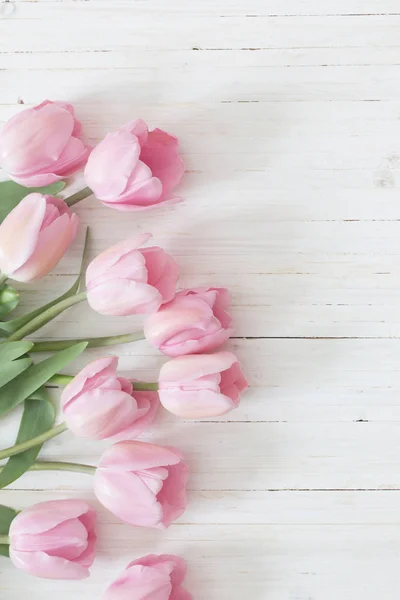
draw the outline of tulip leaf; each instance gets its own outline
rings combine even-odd
[[[0,372],[0,387],[4,386],[25,371],[31,366],[33,362],[31,358],[27,357],[27,358],[20,359],[4,365],[1,365]]]
[[[13,342],[0,344],[0,387],[2,387],[29,368],[32,364],[32,360],[28,357],[20,358],[32,348],[33,344],[32,342],[22,341]]]
[[[0,535],[8,535],[10,526],[12,521],[17,516],[18,512],[10,507],[4,505],[0,505]],[[7,557],[9,556],[9,546],[5,544],[0,544],[0,555]]]
[[[49,393],[46,389],[42,387],[31,396],[25,400],[23,414],[15,444],[22,443],[35,437],[48,430],[53,426],[55,418],[55,410]],[[18,454],[10,457],[0,473],[0,488],[4,488],[16,480],[26,472],[32,465],[35,461],[40,451],[42,444],[36,446]]]
[[[54,183],[44,187],[28,188],[20,185],[12,181],[4,181],[0,183],[0,224],[14,207],[15,208],[24,197],[31,193],[39,193],[51,195],[55,195],[62,191],[66,184],[62,181]]]
[[[10,362],[17,358],[19,358],[31,350],[34,344],[31,342],[24,340],[19,341],[7,342],[0,345],[0,366],[6,361]]]
[[[0,322],[0,336],[5,337],[13,333],[25,325],[46,310],[65,299],[77,293],[80,288],[82,276],[84,270],[85,258],[87,250],[89,235],[89,229],[87,227],[81,263],[79,273],[73,285],[62,295],[51,301],[45,305],[28,313],[28,314],[22,316],[5,322]]]
[[[37,390],[43,386],[50,378],[61,370],[84,351],[88,342],[83,342],[61,351],[44,360],[39,363],[32,365],[24,372],[18,376],[1,388],[0,399],[0,417],[5,414],[30,396]]]
[[[14,310],[17,306],[19,302],[19,293],[14,288],[7,284],[4,284],[0,290],[0,319],[4,317]]]

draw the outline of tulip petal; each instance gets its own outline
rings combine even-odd
[[[145,283],[124,279],[115,279],[117,280],[99,285],[88,291],[88,302],[92,309],[101,314],[123,316],[137,314],[146,314],[157,311],[162,301],[161,296],[157,289]]]
[[[49,530],[66,520],[78,518],[93,510],[84,500],[72,500],[60,500],[48,501],[33,505],[19,513],[12,522],[10,528],[10,538],[21,533],[28,534],[26,533],[37,534]]]
[[[37,245],[39,234],[46,211],[46,200],[40,193],[32,193],[25,197],[6,217],[0,226],[0,270],[10,276],[28,260],[34,252]]]
[[[75,238],[79,221],[77,216],[73,213],[70,217],[66,214],[62,215],[47,227],[40,232],[37,245],[31,257],[17,270],[13,274],[13,279],[23,282],[32,281],[39,279],[48,273],[54,268],[64,255],[67,249]],[[51,247],[51,252],[48,251]]]
[[[182,460],[182,454],[178,449],[170,447],[162,446],[136,441],[122,441],[107,449],[103,454],[100,463],[101,467],[111,468],[121,470],[138,471],[161,466],[169,466],[177,464]]]
[[[91,150],[90,146],[87,146],[79,139],[75,137],[71,137],[68,141],[58,160],[51,165],[51,169],[61,176],[66,177],[70,175],[78,169],[84,166]]]
[[[44,552],[19,552],[10,547],[10,559],[15,566],[37,577],[48,579],[75,580],[84,579],[90,575],[88,568],[78,563],[69,561],[66,559],[48,555]]]
[[[90,154],[84,173],[86,183],[100,200],[106,200],[116,198],[125,190],[130,176],[139,158],[140,150],[140,146],[138,138],[127,130],[121,129],[116,132],[107,135]]]
[[[167,527],[175,520],[182,515],[185,510],[187,501],[186,498],[186,486],[188,479],[188,468],[185,463],[182,462],[168,467],[168,477],[164,482],[161,490],[156,497],[161,504],[163,512],[162,524]]]
[[[100,502],[114,514],[123,521],[133,525],[152,527],[158,527],[162,519],[162,509],[160,504],[152,492],[135,473],[119,472],[114,469],[103,469],[101,465],[97,470],[94,480],[94,491]],[[122,444],[127,442],[119,442]]]
[[[139,140],[140,145],[142,146],[146,143],[148,135],[148,128],[146,123],[141,119],[137,119],[123,125],[121,129],[127,130],[132,134],[136,136]]]
[[[148,274],[148,283],[156,288],[162,296],[162,303],[169,302],[174,297],[179,274],[179,268],[175,260],[162,249],[158,247],[152,247],[141,250],[145,259],[146,267]]]
[[[179,153],[177,138],[159,129],[156,129],[149,133],[146,143],[142,148],[140,158],[143,162],[149,166],[152,172],[153,176],[161,180],[163,189],[161,200],[167,198],[172,190],[180,181],[185,170],[183,161]]]
[[[24,552],[45,552],[49,555],[72,560],[80,556],[87,547],[87,531],[83,524],[77,518],[64,521],[53,528],[39,534],[20,534],[14,537],[12,544],[14,550]]]
[[[96,386],[99,377],[116,377],[116,371],[118,364],[118,356],[108,356],[93,361],[84,367],[64,389],[61,395],[61,403],[64,410],[72,400],[84,389],[89,390]]]
[[[160,404],[158,394],[157,392],[134,391],[133,394],[138,406],[138,414],[140,415],[131,425],[115,436],[111,437],[111,441],[132,440],[136,438],[152,424],[157,414]]]
[[[138,563],[128,567],[119,576],[107,590],[102,600],[168,600],[171,596],[172,587],[169,574],[166,570],[145,566]]]
[[[191,382],[198,378],[222,372],[227,369],[233,364],[237,362],[237,358],[232,353],[223,351],[208,355],[189,355],[176,358],[166,363],[161,367],[159,379],[161,384],[172,382]]]
[[[153,236],[147,232],[146,234],[141,234],[122,241],[100,253],[89,265],[86,274],[86,280],[87,284],[101,276],[125,256],[136,250],[148,241]]]

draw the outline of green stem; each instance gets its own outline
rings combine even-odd
[[[0,544],[7,545],[11,544],[10,543],[10,540],[8,535],[0,535]]]
[[[74,378],[74,376],[60,374],[56,374],[48,380],[47,384],[51,384],[59,386],[64,386],[71,382]],[[131,381],[134,390],[141,391],[158,391],[158,382],[141,382]]]
[[[67,427],[65,423],[61,423],[61,424],[31,439],[0,451],[0,459],[4,459],[22,452],[33,447],[43,443],[46,441],[55,437],[67,430]]]
[[[50,470],[65,471],[69,471],[87,474],[94,475],[96,471],[96,467],[84,464],[79,463],[65,462],[43,461],[38,461],[31,466],[29,470],[34,471],[46,471]]]
[[[7,338],[0,343],[20,340],[39,329],[67,309],[85,300],[87,295],[87,292],[82,292],[73,296],[66,298],[49,308],[20,328]]]
[[[53,352],[65,349],[81,342],[88,342],[87,348],[94,348],[139,341],[145,339],[143,332],[137,332],[133,333],[104,337],[60,340],[36,342],[30,352]]]
[[[70,196],[63,200],[70,207],[76,204],[93,194],[93,192],[89,187],[85,187],[85,188]]]
[[[131,382],[134,390],[141,391],[157,391],[158,389],[158,383],[156,382]]]

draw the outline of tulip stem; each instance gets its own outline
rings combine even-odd
[[[133,342],[145,339],[143,332],[136,332],[134,333],[103,337],[61,340],[54,340],[35,342],[33,347],[29,352],[50,352],[62,350],[81,342],[88,342],[87,348],[94,348],[113,345]]]
[[[46,471],[50,470],[65,471],[69,471],[92,475],[94,475],[96,471],[96,467],[80,463],[66,462],[42,461],[38,461],[31,466],[29,470],[34,471]]]
[[[68,197],[63,201],[70,207],[76,204],[93,194],[93,192],[89,187],[85,187],[85,188]]]
[[[47,384],[53,385],[60,386],[68,385],[74,378],[74,376],[60,374],[56,374],[47,381]],[[131,381],[134,390],[141,391],[158,391],[158,382],[145,382]]]
[[[49,308],[37,316],[20,328],[7,338],[0,343],[3,343],[20,340],[39,329],[67,309],[85,300],[87,296],[86,290],[73,296],[68,297]]]
[[[51,439],[57,436],[67,430],[67,427],[65,423],[62,423],[57,426],[31,439],[0,451],[0,459],[4,459],[9,457],[20,453],[37,445],[42,444],[46,441]]]
[[[0,535],[0,544],[5,545],[9,545],[10,543],[10,539],[8,535]]]

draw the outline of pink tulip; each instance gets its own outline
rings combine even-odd
[[[190,354],[210,351],[215,349],[221,345],[229,338],[233,331],[231,327],[232,320],[227,311],[230,303],[229,291],[224,288],[198,288],[198,289],[180,291],[171,302],[162,306],[158,312],[148,317],[145,324],[144,331],[146,337],[152,345],[168,356],[175,357],[186,354]]]
[[[0,134],[0,167],[4,169],[13,180],[25,186],[31,187],[44,186],[68,176],[83,167],[87,160],[90,150],[80,139],[81,123],[75,119],[73,106],[67,103],[46,101],[37,106],[26,109],[11,118],[3,128]]]
[[[122,242],[103,252],[92,261],[87,270],[86,277],[89,304],[97,312],[107,315],[130,315],[156,312],[163,303],[168,302],[174,297],[178,274],[178,267],[174,259],[158,247],[139,248],[151,238],[151,234],[143,234]]]
[[[178,139],[159,129],[149,132],[146,123],[140,119],[128,123],[116,132],[107,135],[92,152],[85,169],[85,180],[98,199],[108,206],[124,211],[141,210],[153,207],[160,204],[173,203],[181,200],[173,196],[172,191],[181,179],[184,172],[184,166],[178,150]]]
[[[118,358],[114,355],[93,361],[87,365],[64,389],[61,398],[65,421],[69,429],[77,436],[90,439],[106,439],[121,440],[132,439],[140,435],[153,421],[159,406],[158,396],[156,392],[133,391],[131,383],[126,379],[117,377]]]
[[[38,577],[50,579],[82,579],[89,576],[89,569],[94,562],[96,538],[95,528],[96,512],[84,501],[71,499],[42,502],[24,510],[15,517],[10,526],[10,558],[16,567]]]
[[[32,193],[27,196],[9,213],[0,226],[0,271],[15,280],[23,282],[34,281],[48,274],[60,260],[74,239],[77,231],[78,219],[76,215],[70,211],[66,204],[60,199],[50,196],[44,196],[38,193]]]
[[[104,452],[94,478],[94,491],[99,501],[109,510],[123,521],[133,525],[159,528],[163,529],[167,527],[184,512],[186,505],[186,485],[188,474],[187,466],[182,460],[182,456],[179,450],[173,448],[160,446],[136,441],[123,441],[115,444]]]
[[[192,600],[192,595],[180,586],[186,574],[186,563],[181,557],[170,555],[148,555],[130,563],[106,591],[103,600]]]
[[[219,352],[214,354],[204,355],[189,355],[173,359],[162,366],[159,377],[159,395],[161,403],[168,411],[180,417],[193,419],[223,415],[238,406],[241,392],[247,388],[248,384],[236,357],[231,352]]]

